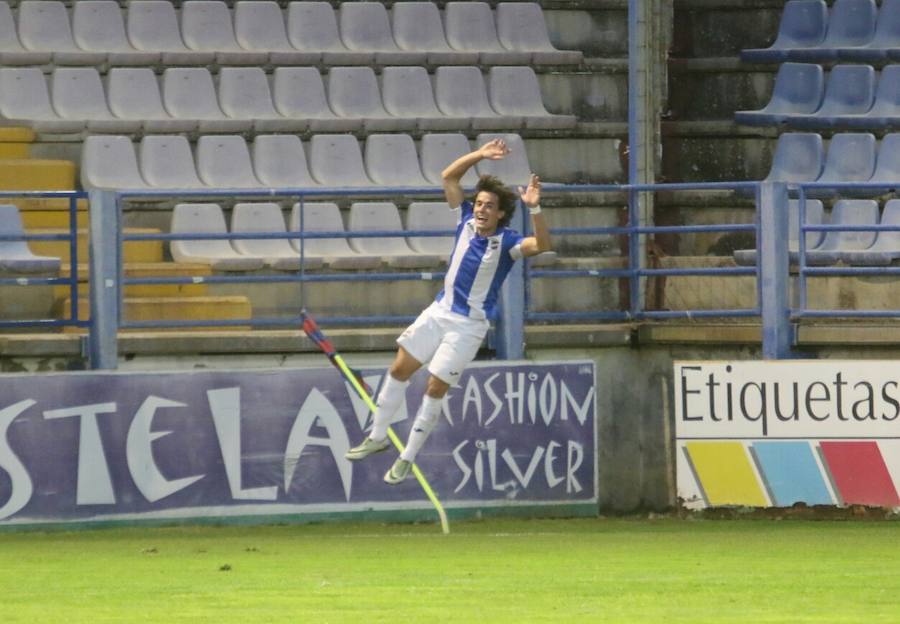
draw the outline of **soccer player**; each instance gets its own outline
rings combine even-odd
[[[451,386],[457,383],[463,370],[474,358],[489,328],[489,319],[493,318],[498,295],[503,281],[516,260],[550,250],[551,246],[549,231],[539,205],[541,190],[539,177],[532,174],[527,188],[518,187],[518,195],[530,212],[534,236],[525,237],[507,227],[516,207],[517,195],[494,176],[480,176],[473,201],[466,200],[460,180],[468,169],[483,159],[499,160],[510,153],[504,140],[494,139],[476,150],[457,159],[442,172],[443,189],[450,208],[460,208],[460,218],[443,288],[434,301],[397,339],[399,348],[378,397],[372,430],[360,444],[346,452],[347,459],[359,460],[389,448],[387,431],[393,416],[403,401],[410,377],[427,361],[429,376],[426,390],[404,450],[383,478],[389,484],[398,484],[408,477],[417,454],[440,417],[443,398]]]

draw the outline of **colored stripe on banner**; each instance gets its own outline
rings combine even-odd
[[[900,505],[899,498],[876,441],[821,441],[820,447],[835,486],[838,491],[843,503],[894,507]]]
[[[709,505],[727,505],[767,506],[768,502],[754,472],[752,465],[741,442],[688,442],[685,446],[690,461]]]
[[[788,507],[800,501],[808,505],[830,505],[834,503],[815,457],[809,441],[771,441],[769,442],[754,442],[750,448],[751,454],[755,459],[760,473],[774,505],[781,507]]]

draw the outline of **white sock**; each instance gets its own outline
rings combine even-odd
[[[377,408],[373,416],[373,425],[369,437],[377,442],[387,438],[387,431],[394,416],[405,398],[405,393],[410,381],[399,381],[388,374],[376,400]]]
[[[440,417],[442,405],[442,398],[435,398],[425,395],[425,396],[417,414],[404,451],[400,454],[400,458],[414,463],[416,456],[424,444],[429,435],[436,425]]]

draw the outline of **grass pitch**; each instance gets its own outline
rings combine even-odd
[[[887,521],[661,520],[583,519],[579,520],[500,520],[455,522],[448,537],[435,525],[330,524],[297,526],[140,528],[0,534],[0,622],[9,623],[114,622],[209,623],[450,622],[830,622],[900,622],[900,523]]]

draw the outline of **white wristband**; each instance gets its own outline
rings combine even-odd
[[[542,212],[541,206],[538,204],[539,205],[529,206],[529,211],[530,215],[534,215],[539,214]]]

